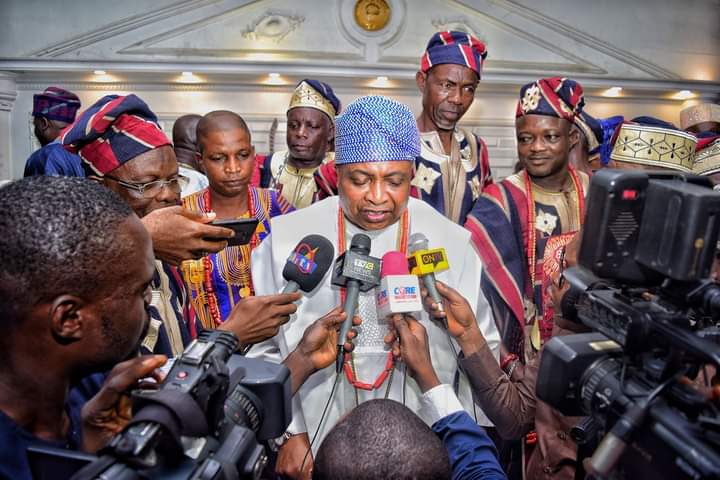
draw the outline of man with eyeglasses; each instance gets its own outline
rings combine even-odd
[[[102,98],[82,114],[62,136],[61,140],[65,148],[79,155],[89,178],[102,184],[122,197],[141,219],[151,235],[156,256],[150,307],[151,320],[147,335],[142,342],[143,351],[175,356],[181,353],[200,328],[179,271],[171,264],[184,259],[201,256],[203,252],[197,250],[219,251],[226,247],[225,239],[233,235],[232,229],[228,235],[225,229],[204,224],[213,219],[214,215],[200,215],[184,211],[180,205],[180,191],[186,180],[178,174],[178,164],[170,141],[157,124],[157,118],[144,101],[132,94],[127,96],[110,95]],[[292,302],[300,297],[298,293],[279,299],[274,296],[250,298],[236,306],[243,316],[255,319],[259,325],[265,321],[280,322],[286,321],[295,308]],[[240,339],[255,338],[254,326],[241,321],[238,314],[221,327],[234,332]],[[175,246],[184,239],[195,248],[189,251]],[[275,303],[282,303],[284,309],[269,309]],[[187,218],[195,221],[188,234]],[[176,237],[175,245],[171,237]]]

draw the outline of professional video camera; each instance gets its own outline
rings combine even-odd
[[[592,178],[577,267],[566,270],[564,276],[570,287],[561,304],[564,319],[578,321],[597,332],[552,338],[544,347],[537,382],[537,396],[566,415],[589,415],[572,433],[575,440],[593,453],[589,463],[589,472],[601,478],[720,478],[720,421],[718,391],[700,384],[708,370],[720,369],[717,321],[720,317],[720,287],[708,278],[716,256],[720,214],[720,193],[714,192],[707,179],[690,175],[609,170],[600,170]]]
[[[155,390],[138,390],[133,392],[133,418],[129,425],[102,450],[99,457],[76,473],[73,479],[203,479],[258,479],[267,463],[265,448],[259,443],[281,436],[291,420],[291,386],[289,370],[285,366],[233,354],[239,342],[233,333],[207,329],[178,357],[161,385]],[[55,451],[50,459],[47,451],[41,460],[50,465],[59,465],[58,456],[77,460],[77,455]],[[57,469],[51,478],[58,478]]]

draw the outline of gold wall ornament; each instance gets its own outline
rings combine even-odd
[[[386,0],[358,0],[355,5],[354,14],[356,23],[362,28],[367,31],[377,31],[383,29],[389,22],[391,14],[391,9]]]

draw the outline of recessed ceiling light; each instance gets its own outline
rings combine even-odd
[[[94,73],[96,75],[105,75],[108,73],[104,70],[94,70],[93,74]]]
[[[390,86],[388,77],[386,76],[377,76],[376,79],[370,82],[370,86],[377,88],[387,88]]]
[[[282,78],[280,74],[276,72],[273,72],[268,74],[268,79],[263,83],[270,85],[283,85],[286,83]]]
[[[194,76],[193,72],[189,71],[183,71],[182,74],[183,77],[192,77]]]
[[[620,96],[622,91],[622,87],[616,86],[609,88],[602,93],[602,96],[609,97],[618,97]]]
[[[686,100],[692,98],[695,96],[693,92],[689,90],[682,90],[673,95],[674,100],[675,99],[682,100]]]

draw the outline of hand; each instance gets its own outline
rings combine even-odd
[[[416,319],[409,315],[393,314],[390,318],[391,325],[389,333],[385,337],[385,342],[392,345],[392,350],[395,357],[404,361],[411,375],[415,380],[423,393],[440,384],[439,380],[433,367],[431,361],[428,338],[426,330]]]
[[[457,340],[465,355],[469,356],[485,344],[485,340],[481,333],[474,313],[466,299],[455,290],[440,281],[436,281],[436,287],[443,300],[443,312],[427,293],[426,288],[421,290],[425,307],[431,316],[446,320],[449,333]]]
[[[200,258],[208,252],[217,252],[227,247],[226,239],[234,237],[234,230],[207,224],[215,219],[215,212],[204,214],[191,212],[180,206],[175,206],[158,209],[140,219],[150,234],[153,242],[153,247],[156,257],[174,265],[178,265],[184,260]]]
[[[144,355],[118,364],[112,369],[98,393],[83,406],[81,411],[82,427],[82,449],[87,452],[94,453],[107,444],[113,436],[122,431],[131,419],[131,402],[127,391],[139,387],[156,387],[157,383],[150,383],[138,384],[139,380],[148,377],[152,377],[159,383],[163,379],[161,373],[157,369],[166,363],[167,359],[164,355]]]
[[[312,474],[313,460],[312,452],[310,450],[310,441],[307,433],[304,432],[291,437],[283,444],[278,453],[276,464],[276,473],[284,478],[299,479],[310,479]]]
[[[339,330],[347,315],[341,307],[337,307],[323,317],[317,320],[305,329],[301,341],[283,362],[291,372],[293,395],[310,375],[333,364],[337,357],[337,339]],[[353,329],[349,329],[343,349],[350,353],[354,346],[351,341],[358,333]],[[356,315],[353,319],[353,325],[361,325],[361,319]]]
[[[294,293],[247,297],[240,300],[231,311],[226,321],[221,324],[218,329],[233,332],[238,338],[241,345],[248,345],[258,343],[277,335],[281,326],[289,321],[290,315],[296,312],[297,306],[293,303],[301,298],[299,291]]]
[[[347,315],[341,307],[337,307],[323,317],[317,320],[306,329],[300,342],[296,348],[299,354],[306,358],[315,371],[325,368],[335,362],[337,354],[337,347],[339,330]],[[353,329],[349,329],[343,349],[350,352],[355,346],[350,342],[358,333]],[[356,326],[360,325],[362,321],[360,317],[356,315],[351,323]]]

